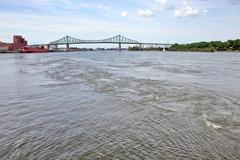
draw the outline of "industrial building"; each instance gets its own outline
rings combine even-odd
[[[10,43],[0,42],[0,52],[3,51],[19,51],[22,47],[27,46],[27,42],[22,36],[18,35],[14,35],[13,38],[13,43]]]

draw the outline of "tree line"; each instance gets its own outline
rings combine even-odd
[[[168,50],[173,51],[192,51],[207,52],[224,51],[240,51],[240,39],[236,39],[238,40],[229,40],[225,42],[220,41],[202,42],[187,44],[175,44],[171,46]]]
[[[155,48],[157,47],[147,47],[139,49],[141,48],[137,46],[132,46],[134,47],[129,47],[128,50],[131,51],[141,51],[139,50],[144,51],[163,51],[163,48],[159,47]]]

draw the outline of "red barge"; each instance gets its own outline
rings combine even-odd
[[[48,52],[48,49],[46,49],[43,47],[38,48],[30,47],[24,46],[26,47],[22,47],[20,50],[21,53],[44,53]]]

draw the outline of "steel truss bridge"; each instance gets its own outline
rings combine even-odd
[[[47,43],[48,48],[52,47],[53,45],[56,50],[58,47],[58,45],[66,45],[66,50],[69,51],[70,49],[70,44],[118,44],[118,49],[121,50],[122,48],[122,44],[132,44],[139,45],[139,49],[142,50],[143,47],[147,45],[154,47],[168,48],[173,44],[159,43],[147,43],[141,42],[134,40],[128,38],[120,35],[118,35],[110,38],[98,40],[87,40],[79,39],[68,36],[66,36],[58,40],[51,42],[48,45]]]

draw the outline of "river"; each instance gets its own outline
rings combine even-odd
[[[59,160],[112,159],[152,160],[167,159],[211,159],[236,160],[240,158],[240,53],[211,53],[157,52],[97,51],[95,52],[86,52],[64,53],[0,55],[0,160],[32,160],[37,159],[46,160],[55,159]]]

